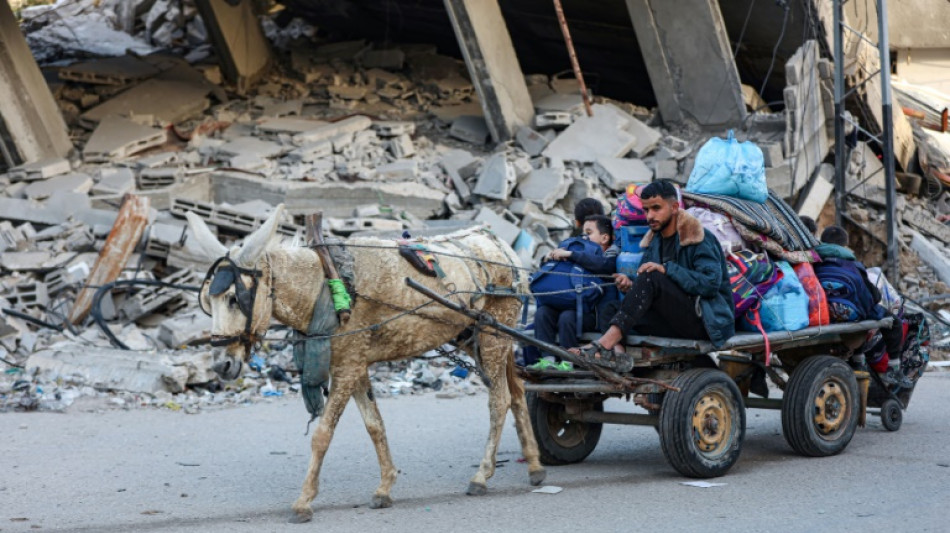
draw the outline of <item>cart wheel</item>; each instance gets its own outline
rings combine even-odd
[[[889,431],[897,431],[900,429],[902,422],[902,410],[899,403],[893,399],[888,399],[883,402],[881,409],[880,415],[883,426]]]
[[[666,392],[660,411],[659,432],[661,447],[669,463],[682,475],[699,478],[717,477],[725,474],[739,457],[746,427],[746,415],[739,389],[731,378],[722,371],[704,368],[694,368],[686,371],[675,378],[671,384],[679,388],[680,392]]]
[[[548,465],[563,465],[581,462],[595,449],[602,431],[602,424],[581,422],[567,419],[564,404],[546,401],[536,393],[527,393],[528,408],[533,430],[539,447],[541,463]],[[592,410],[603,412],[603,403],[599,401],[592,405]]]
[[[807,359],[796,368],[789,379],[782,408],[782,422],[785,439],[792,448],[801,455],[816,457],[830,456],[841,452],[847,447],[857,427],[860,402],[857,381],[851,368],[841,360],[831,356],[816,356]]]

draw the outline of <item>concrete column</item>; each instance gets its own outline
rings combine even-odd
[[[28,162],[38,161],[45,158],[66,156],[72,147],[64,119],[28,47],[8,2],[0,2],[0,138],[2,159],[10,166]]]
[[[530,125],[534,116],[534,108],[509,34],[497,0],[443,0],[449,15],[472,80],[480,100],[492,138],[498,143],[513,138],[518,126]]]
[[[746,115],[739,77],[717,0],[625,0],[664,122],[675,122],[690,118],[706,128],[719,128],[738,125]]]

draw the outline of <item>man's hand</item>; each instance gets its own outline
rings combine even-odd
[[[652,262],[648,262],[640,266],[638,270],[638,274],[643,274],[649,272],[656,271],[662,274],[666,273],[665,267],[660,264]]]
[[[571,256],[571,252],[567,250],[561,249],[556,249],[551,251],[548,255],[549,259],[554,260],[568,260]]]
[[[612,275],[618,290],[625,293],[631,289],[632,285],[632,281],[626,274],[616,273]]]

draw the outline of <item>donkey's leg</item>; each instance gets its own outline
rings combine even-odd
[[[505,420],[510,404],[510,396],[506,376],[506,343],[511,342],[485,333],[480,333],[477,338],[480,345],[482,367],[491,382],[489,391],[490,431],[486,446],[485,453],[477,472],[470,481],[467,494],[472,495],[484,495],[487,491],[487,480],[493,476],[495,468],[497,450]]]
[[[372,389],[368,374],[364,374],[361,378],[358,386],[353,396],[362,416],[367,431],[372,439],[378,458],[381,474],[381,483],[375,492],[370,504],[370,508],[389,508],[392,504],[392,499],[390,493],[392,486],[396,480],[397,473],[392,460],[382,419],[373,395]]]
[[[507,359],[506,370],[506,375],[511,398],[511,408],[515,421],[516,430],[521,444],[523,454],[528,464],[530,485],[540,485],[546,477],[546,471],[540,462],[538,446],[532,429],[525,396],[524,385],[521,379],[516,376],[513,357],[506,355]]]
[[[338,422],[350,397],[359,384],[360,376],[353,371],[332,376],[330,394],[311,443],[312,453],[311,458],[300,496],[292,506],[295,516],[291,518],[291,522],[305,522],[311,520],[313,513],[310,504],[317,495],[319,486],[319,473],[327,450]]]

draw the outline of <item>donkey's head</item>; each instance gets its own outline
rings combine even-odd
[[[274,235],[284,206],[280,204],[260,228],[246,238],[243,245],[229,250],[221,244],[201,219],[192,212],[186,214],[192,233],[203,250],[213,262],[206,276],[199,295],[199,302],[202,309],[212,317],[211,344],[224,349],[224,357],[212,367],[222,379],[231,380],[239,376],[243,363],[250,357],[251,348],[267,331],[273,310],[272,291],[273,280],[265,251]]]

